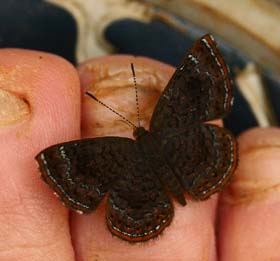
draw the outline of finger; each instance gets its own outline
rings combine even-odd
[[[91,260],[95,258],[103,260],[215,260],[215,247],[214,224],[216,196],[205,202],[193,202],[189,199],[187,207],[183,207],[175,202],[175,216],[170,226],[166,228],[160,236],[145,243],[132,245],[111,235],[105,223],[104,203],[93,214],[82,216],[73,214],[72,233],[75,246],[79,260]],[[149,59],[129,56],[112,56],[87,62],[80,67],[80,75],[83,88],[92,92],[105,103],[109,105],[133,122],[137,122],[137,117],[135,97],[135,91],[133,85],[130,63],[134,64],[138,89],[141,124],[147,128],[156,101],[174,71],[171,67]],[[115,135],[132,137],[132,129],[118,119],[119,117],[90,99],[83,98],[83,119],[82,123],[84,136],[98,136]]]
[[[69,233],[68,212],[52,194],[51,190],[40,180],[40,175],[34,157],[41,150],[51,144],[79,137],[79,87],[78,78],[73,67],[64,60],[56,56],[40,52],[11,49],[1,49],[0,54],[0,155],[0,260],[74,260],[74,256]]]
[[[280,252],[279,248],[280,242],[280,234],[279,236],[280,225],[279,221],[280,215],[280,191],[279,186],[280,160],[280,130],[275,128],[259,128],[246,132],[239,138],[240,150],[240,157],[239,164],[234,181],[232,182],[228,191],[224,193],[221,202],[219,209],[220,216],[219,231],[219,244],[221,260],[280,260]]]

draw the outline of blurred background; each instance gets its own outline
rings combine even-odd
[[[233,1],[221,0],[153,0],[148,1],[124,0],[51,0],[47,1],[39,0],[10,0],[0,2],[0,48],[7,47],[14,47],[46,51],[62,56],[75,65],[87,59],[112,53],[122,53],[146,56],[177,66],[186,52],[198,38],[207,33],[213,34],[220,50],[231,70],[234,81],[235,102],[231,113],[225,120],[225,125],[236,135],[249,128],[256,126],[278,126],[280,121],[280,0],[237,0]]]

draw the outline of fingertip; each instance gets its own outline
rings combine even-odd
[[[240,158],[235,177],[228,190],[222,194],[219,210],[220,221],[219,226],[219,243],[221,260],[250,260],[257,257],[261,260],[266,260],[273,257],[275,260],[280,257],[280,253],[275,250],[280,243],[280,239],[278,231],[280,229],[278,220],[280,216],[279,205],[280,207],[279,194],[280,149],[279,145],[280,139],[280,130],[277,128],[256,128],[243,133],[239,138]]]
[[[1,229],[0,244],[1,249],[6,249],[7,245],[16,250],[12,253],[14,261],[20,259],[25,255],[32,259],[36,260],[52,250],[63,260],[73,257],[68,224],[68,213],[53,196],[51,190],[39,179],[40,175],[34,158],[36,154],[47,146],[57,142],[79,137],[79,119],[80,115],[79,82],[75,69],[70,64],[60,57],[42,52],[16,49],[0,49],[0,97],[6,101],[0,104],[0,113],[6,117],[0,126],[1,154],[0,164],[1,168],[0,185],[1,213],[0,225]],[[1,251],[1,259],[10,260],[9,251]],[[60,242],[53,248],[52,240]]]
[[[116,237],[112,237],[105,224],[105,213],[104,205],[100,206],[92,215],[83,217],[74,214],[72,221],[72,229],[78,256],[82,259],[101,258],[112,260],[147,260],[152,257],[156,260],[200,260],[204,259],[215,260],[216,255],[214,226],[217,195],[204,202],[190,202],[184,207],[175,203],[175,215],[171,224],[156,238],[145,242],[132,245],[125,242]],[[174,71],[172,67],[147,58],[130,56],[111,56],[85,62],[79,69],[83,91],[89,90],[103,102],[112,107],[133,122],[136,122],[135,90],[133,86],[133,79],[130,65],[133,61],[138,86],[141,126],[148,128],[150,119],[156,103],[171,76]],[[117,136],[132,137],[132,129],[121,122],[117,116],[103,106],[85,97],[83,101],[83,136],[87,137],[106,136]]]
[[[148,128],[150,117],[155,106],[155,102],[159,97],[161,92],[175,69],[170,66],[148,58],[142,57],[137,57],[129,55],[113,55],[86,61],[78,68],[83,92],[88,91],[92,92],[99,100],[113,108],[133,123],[137,122],[136,113],[136,107],[134,83],[131,68],[131,63],[133,63],[135,69],[138,92],[140,115],[141,126]],[[83,109],[82,122],[82,131],[84,137],[101,136],[110,136],[114,135],[126,137],[132,137],[132,128],[124,123],[119,116],[113,113],[103,106],[93,101],[88,97],[83,96],[83,100],[82,105]],[[97,116],[102,114],[102,118]]]
[[[278,171],[280,167],[278,159],[279,159],[280,147],[279,145],[280,141],[280,130],[277,128],[255,128],[245,132],[238,138],[239,150],[239,165],[235,174],[235,177],[228,190],[224,195],[224,199],[228,200],[232,199],[236,204],[240,200],[245,200],[248,196],[248,201],[254,200],[254,197],[259,197],[262,191],[270,187],[274,187],[274,185],[278,183]]]

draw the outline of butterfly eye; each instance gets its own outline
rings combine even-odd
[[[136,128],[135,129],[133,133],[134,138],[137,139],[144,135],[144,134],[148,132],[142,127],[138,127]]]

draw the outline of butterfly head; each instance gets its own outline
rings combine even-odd
[[[135,139],[138,139],[142,136],[148,132],[144,127],[138,127],[134,129],[133,134],[133,135]]]

